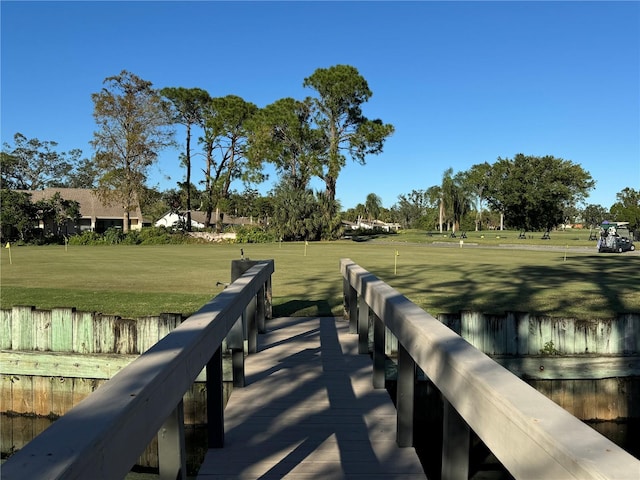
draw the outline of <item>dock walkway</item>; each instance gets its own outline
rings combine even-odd
[[[225,448],[209,450],[198,474],[198,480],[241,479],[264,480],[285,478],[295,480],[326,479],[401,479],[410,480],[426,478],[414,448],[398,448],[396,444],[396,410],[386,390],[375,390],[372,386],[372,364],[369,356],[357,354],[357,335],[349,334],[349,323],[339,318],[317,317],[313,318],[275,318],[267,323],[268,332],[259,336],[257,353],[245,358],[246,387],[234,390],[225,411]]]

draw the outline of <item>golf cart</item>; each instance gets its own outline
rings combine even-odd
[[[597,244],[599,253],[606,252],[614,252],[621,253],[625,251],[634,251],[635,249],[631,234],[628,229],[629,222],[612,222],[604,221],[600,226],[600,237]]]

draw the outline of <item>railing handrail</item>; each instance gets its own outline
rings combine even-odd
[[[2,467],[2,479],[103,479],[124,478],[144,450],[182,400],[183,396],[209,361],[250,303],[270,279],[275,267],[272,260],[255,265],[166,336],[58,420],[9,459]]]
[[[354,298],[347,299],[347,288],[353,289],[370,310],[398,338],[398,343],[424,372],[468,426],[478,435],[513,476],[519,478],[637,479],[640,472],[640,461],[575,417],[474,347],[394,289],[349,259],[341,259],[340,266],[345,285],[345,300],[355,302]],[[351,314],[356,311],[352,303],[350,307]]]

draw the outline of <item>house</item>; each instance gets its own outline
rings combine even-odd
[[[63,233],[67,234],[80,233],[87,231],[94,231],[101,234],[111,227],[122,228],[124,215],[123,208],[117,204],[107,205],[100,200],[95,190],[87,189],[63,188],[48,188],[43,190],[24,191],[32,196],[30,200],[34,203],[38,201],[50,199],[58,192],[63,199],[78,202],[80,209],[80,220],[76,223],[70,221],[63,228]],[[130,212],[129,229],[134,230],[140,230],[143,225],[143,218],[140,206],[136,205],[135,209]],[[39,227],[46,231],[53,231],[53,225],[46,225],[41,219]]]
[[[355,230],[361,229],[366,230],[379,230],[389,232],[393,230],[398,231],[402,226],[398,223],[389,223],[378,220],[365,221],[360,216],[356,222],[351,222],[343,220],[342,224],[346,229]]]
[[[186,212],[168,212],[153,224],[157,227],[175,228],[181,223],[186,223],[187,219]],[[206,212],[197,210],[191,211],[191,225],[192,229],[200,229],[205,227]],[[224,214],[222,214],[223,225],[247,225],[255,223],[252,218],[242,217],[234,217]],[[213,212],[210,220],[210,225],[213,226],[217,223],[218,218],[216,212]]]

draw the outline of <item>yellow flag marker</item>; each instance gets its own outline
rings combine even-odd
[[[12,264],[11,249],[10,243],[8,241],[4,249],[9,249],[9,256],[10,264]]]

